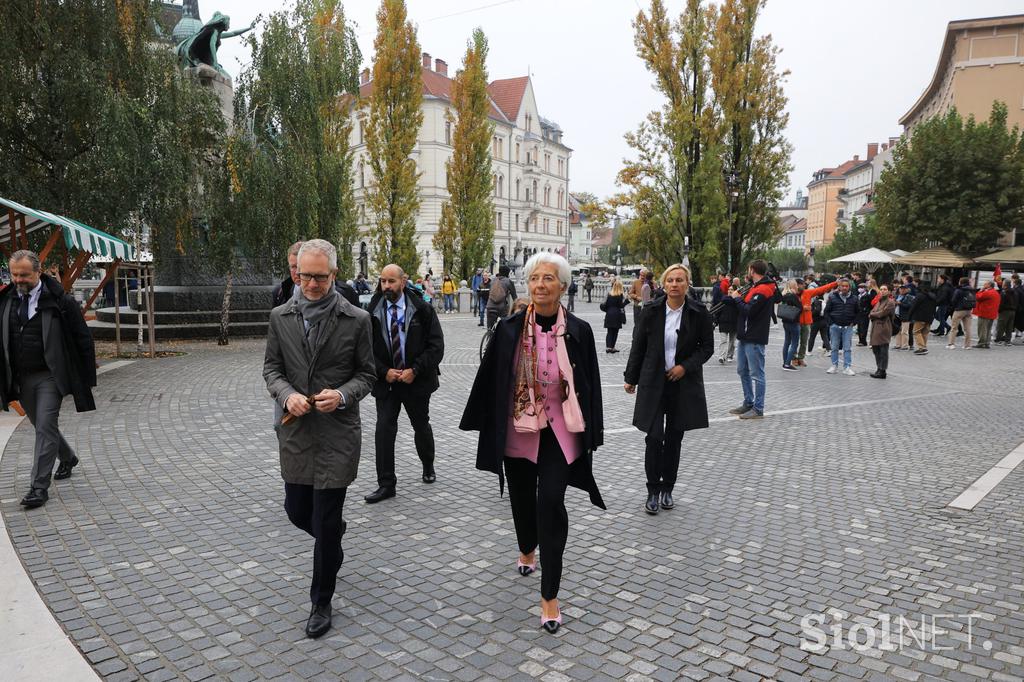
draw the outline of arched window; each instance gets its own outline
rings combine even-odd
[[[452,129],[450,121],[446,121],[445,126],[445,140],[446,144],[451,145],[451,137]]]
[[[518,177],[515,181],[515,196],[516,200],[520,200],[520,187],[521,181]]]
[[[504,177],[501,175],[498,176],[497,192],[497,196],[502,199],[503,193]]]
[[[361,161],[359,164],[359,170],[360,186],[361,188],[365,187],[365,172],[364,165]]]

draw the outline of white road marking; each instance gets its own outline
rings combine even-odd
[[[1024,443],[1022,443],[980,477],[955,499],[947,505],[948,507],[970,511],[978,504],[1003,480],[1018,466],[1024,461]]]
[[[847,402],[771,411],[766,411],[765,416],[773,416],[841,408],[875,405],[883,403],[930,398],[961,393],[958,390],[937,393],[914,395],[872,400]],[[736,422],[740,421],[736,415],[726,417],[709,418],[709,423]],[[628,433],[635,431],[634,427],[615,429],[605,429],[604,434],[609,435]]]

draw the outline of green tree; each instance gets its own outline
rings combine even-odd
[[[901,141],[894,150],[892,162],[882,172],[874,195],[881,234],[902,248],[911,250],[933,243],[940,243],[957,252],[971,254],[993,247],[1000,234],[1024,226],[1024,143],[1017,128],[1008,130],[1006,104],[995,102],[988,121],[977,123],[971,116],[966,121],[954,110],[923,122],[915,127],[912,139]]]
[[[358,94],[358,69],[361,58],[352,26],[338,0],[299,0],[293,10],[279,11],[267,17],[262,35],[250,34],[246,39],[252,55],[251,66],[241,74],[235,98],[235,128],[229,144],[230,192],[234,209],[224,216],[230,220],[221,233],[233,227],[237,234],[223,240],[225,244],[259,244],[264,253],[281,262],[288,246],[300,239],[322,238],[338,246],[340,275],[353,275],[353,247],[358,235],[358,221],[353,194],[353,160],[350,146],[351,112]],[[230,262],[234,248],[222,254]]]
[[[491,195],[492,160],[490,150],[493,126],[489,119],[490,98],[487,89],[486,61],[488,50],[487,40],[482,30],[477,27],[466,50],[462,68],[455,77],[452,87],[452,102],[455,109],[446,112],[446,119],[454,124],[453,154],[446,164],[449,199],[443,204],[438,231],[433,240],[433,246],[442,252],[445,270],[454,274],[454,279],[470,279],[475,268],[489,262],[492,256],[495,225]]]
[[[377,32],[374,43],[373,90],[369,100],[369,111],[365,135],[369,164],[372,174],[371,186],[367,194],[368,204],[374,217],[373,236],[376,248],[376,261],[379,268],[394,262],[411,274],[421,266],[415,236],[419,200],[417,182],[420,174],[415,161],[411,158],[423,120],[420,51],[415,28],[408,19],[404,0],[382,0],[377,16]]]
[[[734,270],[743,268],[751,256],[777,240],[780,235],[776,209],[788,184],[792,147],[783,134],[788,123],[787,100],[781,85],[789,72],[779,71],[776,60],[779,50],[768,36],[755,36],[757,19],[767,0],[724,0],[721,5],[709,55],[713,89],[723,122],[724,170],[735,178],[731,228],[727,230],[728,250]]]
[[[157,4],[146,0],[103,0],[60,2],[8,0],[0,4],[0,22],[7,42],[18,47],[0,60],[0,193],[35,207],[66,215],[132,241],[144,223],[155,231],[170,230],[177,234],[169,243],[189,243],[195,218],[204,214],[210,196],[194,189],[204,184],[203,177],[218,167],[209,163],[210,151],[223,146],[224,122],[213,94],[179,68],[171,46],[157,34]]]

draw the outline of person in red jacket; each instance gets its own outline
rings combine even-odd
[[[977,303],[972,313],[978,318],[978,341],[976,348],[986,349],[990,348],[991,332],[993,323],[998,317],[999,306],[1001,299],[1000,295],[992,280],[985,282],[982,288],[976,295]]]
[[[825,294],[838,286],[838,280],[824,286],[813,288],[807,288],[801,287],[800,295],[802,310],[799,320],[800,326],[800,337],[798,351],[792,363],[796,366],[806,366],[805,358],[813,320],[811,303],[814,298]]]

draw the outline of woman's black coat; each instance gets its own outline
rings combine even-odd
[[[661,400],[665,382],[664,333],[667,298],[660,297],[644,305],[638,318],[624,376],[625,383],[638,386],[633,425],[644,432],[650,432],[656,419],[661,417]],[[677,344],[676,363],[684,367],[685,375],[680,381],[678,400],[670,407],[684,431],[708,427],[708,411],[704,385],[702,367],[712,356],[715,351],[711,318],[706,307],[687,297],[684,304],[684,310]]]
[[[500,321],[491,339],[473,385],[459,428],[465,431],[479,431],[476,468],[498,474],[502,493],[504,489],[503,463],[513,388],[513,379],[516,348],[520,341],[525,311],[521,311]],[[582,434],[582,453],[570,469],[570,485],[588,492],[592,503],[602,509],[606,508],[594,479],[592,469],[592,452],[603,444],[603,410],[599,370],[593,333],[589,324],[570,313],[565,313],[566,329],[563,339],[573,371],[575,390],[586,428]]]
[[[608,329],[619,329],[625,326],[626,318],[624,310],[628,303],[623,295],[613,295],[609,294],[604,302],[600,305],[600,309],[605,312],[604,327]]]

